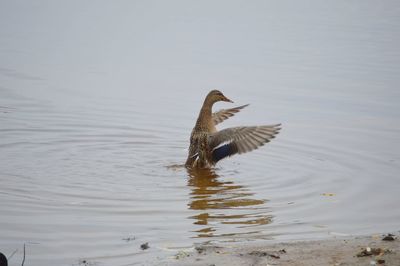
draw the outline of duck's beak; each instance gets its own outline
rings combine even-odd
[[[223,96],[223,101],[224,101],[228,102],[233,103],[233,101],[229,99],[225,96]]]

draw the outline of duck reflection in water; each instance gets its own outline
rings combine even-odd
[[[198,237],[221,237],[225,236],[236,237],[240,235],[245,236],[251,235],[255,236],[261,232],[254,230],[255,226],[272,223],[272,216],[265,205],[268,200],[257,199],[251,198],[254,194],[245,187],[241,185],[237,185],[230,181],[224,181],[222,177],[218,176],[213,169],[204,168],[204,169],[195,168],[193,169],[187,169],[189,176],[188,185],[191,189],[191,194],[190,201],[188,205],[191,210],[200,211],[195,216],[188,217],[195,220],[194,224],[202,226],[202,228],[195,231]]]

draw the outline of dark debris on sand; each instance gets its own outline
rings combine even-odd
[[[140,248],[143,250],[145,250],[149,248],[150,247],[148,243],[148,242],[141,244]]]
[[[385,236],[381,239],[384,241],[394,241],[396,239],[395,236],[395,235],[388,233],[390,234],[384,235]]]

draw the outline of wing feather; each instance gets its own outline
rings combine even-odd
[[[212,114],[212,118],[214,123],[214,125],[216,125],[233,116],[237,113],[242,109],[248,106],[250,104],[245,104],[247,105],[244,105],[228,109],[223,109],[219,111]]]
[[[209,140],[210,147],[212,150],[213,159],[215,163],[223,158],[231,156],[237,153],[239,154],[248,152],[256,149],[268,142],[275,137],[275,135],[279,133],[281,124],[276,124],[272,125],[256,126],[244,127],[240,127],[228,128],[212,134]]]

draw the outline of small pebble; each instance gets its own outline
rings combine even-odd
[[[147,243],[142,244],[140,247],[142,250],[145,250],[149,248],[149,244]]]
[[[382,240],[385,241],[394,241],[395,239],[393,234],[387,234],[389,235],[385,235]]]

